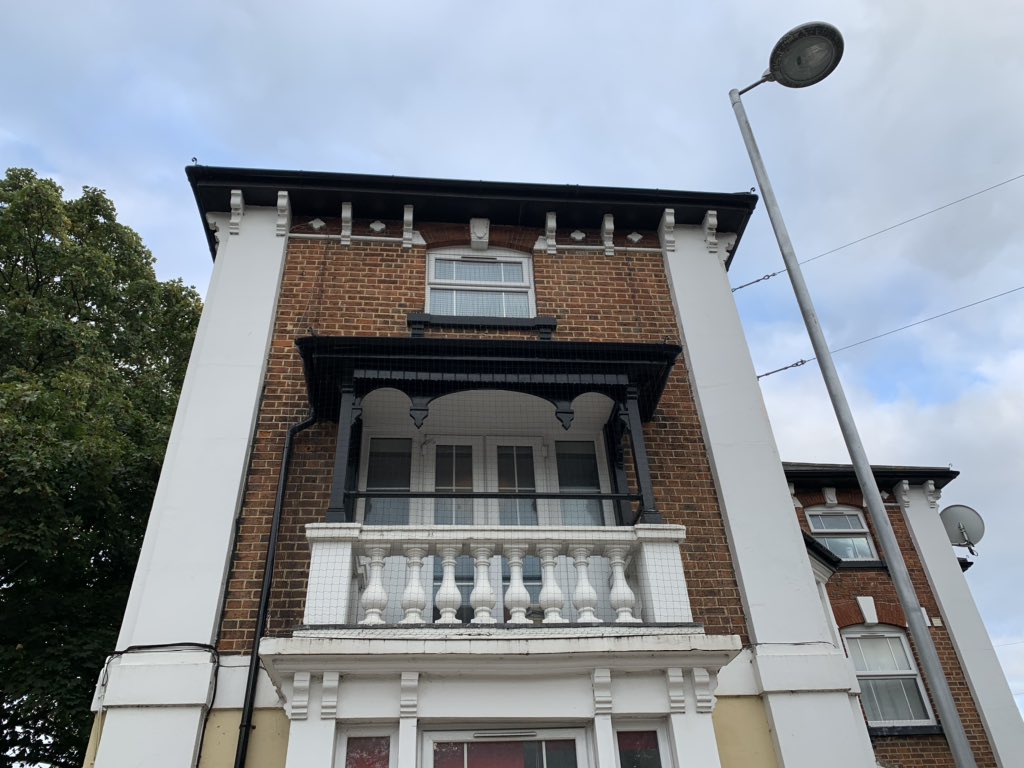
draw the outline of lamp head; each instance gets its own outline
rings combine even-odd
[[[843,54],[844,42],[841,34],[837,28],[824,22],[811,22],[799,26],[784,34],[773,48],[769,60],[769,78],[786,87],[795,88],[807,87],[823,80],[836,68]]]

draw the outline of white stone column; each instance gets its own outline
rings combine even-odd
[[[710,211],[702,227],[675,227],[673,213],[667,210],[659,230],[664,260],[694,396],[699,413],[755,658],[755,671],[770,720],[780,765],[815,765],[828,753],[831,768],[863,768],[874,764],[863,721],[854,717],[848,702],[852,684],[846,657],[834,644],[823,613],[774,438],[724,266],[726,251],[736,237],[715,231],[715,217]],[[809,735],[809,731],[828,735],[827,745]],[[808,730],[810,721],[820,725]]]
[[[241,192],[232,193],[234,212],[210,216],[218,237],[217,256],[158,483],[116,650],[133,646],[181,643],[212,644],[217,634],[238,510],[241,502],[285,260],[287,227],[280,233],[278,208],[245,207]],[[213,676],[213,663],[197,664],[203,680],[190,680],[195,689],[171,703],[165,696],[175,683],[144,684],[142,679],[163,680],[166,670],[178,668],[181,652],[124,655],[120,660],[133,674],[111,678],[105,690],[97,690],[96,705],[107,711],[97,753],[97,768],[135,767],[170,768],[193,764],[205,712],[209,705],[206,694]],[[286,222],[289,208],[285,196],[283,207]]]
[[[930,481],[922,486],[901,482],[894,490],[942,617],[943,622],[950,637],[999,765],[1005,768],[1018,764],[1024,754],[1024,725],[1001,666],[957,559],[938,514],[939,493]]]

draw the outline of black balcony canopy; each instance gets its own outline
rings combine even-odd
[[[434,399],[455,392],[484,389],[519,391],[542,397],[557,405],[570,402],[583,393],[596,392],[621,402],[632,388],[644,422],[652,417],[671,370],[681,350],[678,345],[471,339],[347,337],[309,336],[295,341],[303,360],[310,405],[318,418],[337,422],[342,393],[345,389],[360,397],[375,389],[391,386],[424,405]]]

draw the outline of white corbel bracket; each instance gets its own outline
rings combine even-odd
[[[702,222],[702,229],[704,237],[704,241],[708,252],[712,254],[717,254],[719,244],[717,236],[718,219],[716,210],[708,210]]]
[[[669,712],[676,713],[684,714],[686,711],[686,701],[685,676],[681,668],[670,668],[666,670],[666,681],[669,703]]]
[[[321,719],[328,720],[335,719],[337,715],[339,687],[340,683],[340,676],[338,672],[325,672],[323,675],[321,705],[320,714]]]
[[[403,223],[402,246],[406,250],[411,249],[413,242],[413,205],[405,205],[403,213]]]
[[[713,711],[715,702],[714,692],[717,687],[717,674],[709,671],[704,668],[694,668],[692,672],[693,678],[695,698],[695,712],[707,715]]]
[[[418,711],[418,698],[419,676],[419,672],[402,672],[400,682],[400,717],[405,718],[413,718],[417,717]]]
[[[286,712],[290,720],[306,720],[308,713],[309,697],[312,677],[310,672],[296,672],[293,677],[292,694],[287,703]]]
[[[276,233],[278,237],[283,237],[288,235],[291,227],[291,209],[288,191],[279,191],[277,198],[277,210]]]
[[[605,668],[598,668],[593,671],[592,676],[595,715],[612,714],[612,703],[611,674],[609,669]]]
[[[470,245],[473,250],[487,251],[489,243],[489,219],[485,218],[470,218]]]
[[[546,245],[547,254],[553,256],[557,254],[556,233],[557,229],[556,212],[548,212],[546,215],[545,229]]]
[[[343,202],[341,213],[341,237],[340,241],[342,245],[347,245],[351,244],[352,232],[352,206],[351,202]]]
[[[837,492],[835,487],[822,487],[821,490],[825,503],[826,507],[834,507],[838,505]]]
[[[894,496],[901,509],[905,510],[909,507],[910,501],[909,491],[910,487],[909,481],[905,480],[901,480],[894,486],[893,490]]]
[[[658,234],[662,250],[668,253],[675,253],[675,224],[674,209],[666,208],[659,224]]]
[[[244,197],[241,190],[236,189],[230,192],[230,216],[228,226],[229,235],[238,235],[241,221],[244,214]]]
[[[611,214],[606,214],[603,218],[601,235],[605,256],[614,256],[614,216]]]
[[[934,481],[928,480],[921,485],[926,499],[929,505],[933,510],[937,510],[940,498],[941,498],[941,492],[935,485]]]

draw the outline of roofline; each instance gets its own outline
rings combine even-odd
[[[873,474],[880,487],[887,488],[902,480],[918,483],[933,481],[939,490],[958,476],[960,472],[949,467],[914,466],[906,465],[872,465]],[[803,480],[832,483],[836,485],[855,485],[857,481],[853,466],[849,464],[839,464],[783,462],[783,468],[787,478],[791,482]]]
[[[708,209],[718,211],[720,232],[735,232],[738,244],[758,200],[757,195],[749,193],[721,193],[614,187],[439,179],[431,178],[189,165],[184,169],[194,194],[213,257],[216,251],[216,243],[206,221],[206,213],[228,211],[230,190],[241,189],[248,204],[276,205],[277,191],[288,191],[295,213],[303,213],[295,207],[305,207],[317,215],[322,215],[325,204],[340,215],[340,204],[345,196],[364,198],[402,198],[405,205],[429,200],[439,210],[471,207],[493,212],[502,218],[491,223],[523,225],[523,220],[516,220],[515,203],[521,215],[527,206],[545,205],[567,207],[577,210],[593,209],[597,226],[604,213],[622,214],[627,219],[644,221],[647,229],[656,229],[663,208],[675,208],[677,224],[699,223]],[[540,227],[544,219],[535,220],[530,210],[530,225]]]

